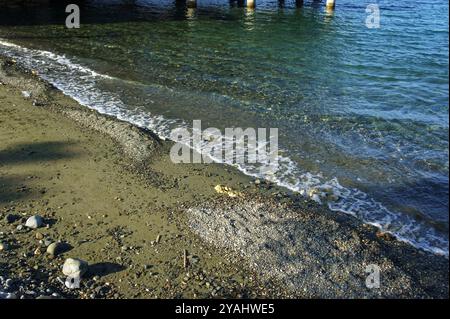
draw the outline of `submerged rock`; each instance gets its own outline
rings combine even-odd
[[[25,226],[29,228],[34,229],[41,227],[43,224],[43,219],[42,217],[38,215],[34,215],[27,219]]]

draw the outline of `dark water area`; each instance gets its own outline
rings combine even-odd
[[[259,176],[256,169],[250,165],[238,167],[245,173],[274,181],[288,189],[308,195],[312,189],[332,189],[340,195],[338,200],[324,203],[334,210],[349,213],[394,234],[416,246],[439,253],[448,254],[448,103],[448,2],[443,0],[405,1],[371,1],[337,0],[335,12],[326,11],[323,1],[306,1],[300,9],[294,1],[257,1],[256,9],[247,9],[241,1],[199,0],[196,9],[187,8],[182,1],[84,1],[81,7],[81,28],[69,30],[63,25],[66,17],[64,0],[50,6],[7,6],[0,3],[0,53],[12,56],[38,70],[41,75],[83,104],[153,130],[166,138],[172,128],[192,125],[192,120],[201,119],[203,127],[216,127],[222,130],[227,127],[275,127],[279,129],[279,142],[282,153],[279,172],[272,176]],[[374,3],[379,5],[381,15],[380,28],[367,28],[366,6]]]

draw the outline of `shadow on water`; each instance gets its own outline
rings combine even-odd
[[[9,148],[0,150],[0,204],[27,198],[36,198],[42,195],[46,191],[32,191],[32,189],[27,186],[27,181],[29,181],[29,177],[20,175],[5,176],[2,171],[5,166],[18,165],[25,163],[51,161],[55,161],[76,156],[76,153],[67,150],[67,146],[73,145],[72,143],[64,142],[39,142],[37,143],[25,143],[17,144]]]

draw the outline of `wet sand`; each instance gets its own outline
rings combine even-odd
[[[0,274],[3,286],[8,278],[13,280],[10,287],[0,288],[19,297],[54,296],[84,298],[203,298],[219,297],[248,298],[280,297],[333,298],[387,297],[448,298],[448,259],[421,251],[382,234],[346,215],[328,212],[323,207],[269,184],[256,182],[234,169],[214,164],[173,164],[169,159],[170,142],[160,140],[151,133],[86,109],[47,84],[29,70],[24,70],[14,62],[0,57],[0,240],[7,248],[0,252]],[[59,281],[64,278],[60,269],[65,259],[71,257],[85,260],[91,264],[80,289],[68,289]],[[379,289],[370,289],[365,286],[365,267],[372,263],[379,264],[385,277]],[[53,258],[45,252],[47,243],[59,240],[68,243],[71,248]],[[48,226],[36,230],[20,229],[26,219],[33,214],[41,215]],[[243,195],[238,199],[216,192],[216,185],[224,185]]]

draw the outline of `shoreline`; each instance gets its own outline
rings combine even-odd
[[[321,174],[304,175],[303,170],[297,170],[293,160],[281,154],[279,167],[281,175],[292,169],[285,178],[275,178],[271,182],[290,192],[299,193],[318,202],[323,202],[330,210],[356,216],[363,222],[378,227],[380,231],[390,233],[398,239],[423,250],[448,257],[448,240],[433,228],[429,228],[426,222],[391,212],[386,206],[372,198],[361,188],[343,187],[336,178],[323,180]],[[51,68],[50,72],[43,71],[42,77],[61,91],[85,107],[119,119],[124,123],[143,128],[148,132],[152,131],[164,140],[170,140],[168,130],[170,126],[163,117],[135,113],[126,111],[127,108],[123,102],[112,94],[96,89],[92,83],[86,83],[79,85],[71,81],[61,81],[52,74],[57,73],[61,66],[50,61]],[[53,59],[63,59],[63,68],[68,65],[74,78],[86,76],[93,80],[97,78],[121,80],[89,69],[84,66],[48,51],[23,47],[13,43],[0,41],[0,45],[16,48],[20,51],[28,52]],[[266,176],[260,174],[252,168],[252,165],[243,164],[237,166],[240,171],[249,177],[265,180]],[[9,58],[21,60],[25,68],[33,69],[34,62],[13,52]],[[88,119],[75,108],[75,119],[80,121],[79,114],[87,125],[95,125],[98,120],[95,116]],[[129,157],[134,161],[141,155],[137,153]],[[307,188],[299,187],[297,183],[301,185],[311,183]],[[187,146],[198,151],[199,145]],[[105,108],[104,103],[112,104],[112,107]],[[134,143],[138,148],[146,143]],[[96,128],[101,130],[105,125],[101,124]],[[181,122],[179,127],[186,127]],[[109,122],[113,125],[117,123],[113,121]],[[81,74],[76,70],[82,70]]]
[[[373,297],[408,298],[448,298],[448,259],[422,251],[390,237],[348,215],[332,212],[300,196],[289,194],[279,187],[264,182],[256,184],[253,179],[232,168],[216,164],[171,164],[168,154],[171,142],[158,140],[151,132],[81,106],[29,71],[20,68],[17,64],[0,57],[0,80],[5,82],[0,88],[8,99],[12,94],[16,104],[21,104],[22,112],[13,107],[9,112],[24,115],[28,109],[66,120],[72,128],[59,127],[70,140],[72,134],[86,135],[93,145],[86,147],[99,158],[107,154],[105,170],[100,179],[92,179],[93,189],[101,187],[108,175],[112,175],[116,182],[133,185],[133,199],[118,197],[121,208],[115,207],[118,219],[106,226],[101,222],[90,230],[99,229],[103,232],[135,222],[135,229],[131,235],[137,250],[117,245],[115,255],[139,253],[140,259],[159,259],[148,252],[160,244],[155,242],[161,231],[150,231],[148,226],[135,219],[143,218],[143,210],[158,208],[157,219],[168,219],[162,224],[173,233],[174,224],[182,237],[187,236],[187,242],[171,235],[170,251],[162,260],[172,266],[159,271],[139,269],[145,284],[155,281],[153,272],[166,279],[169,273],[177,273],[177,284],[171,293],[183,297],[239,297],[369,298]],[[219,270],[218,280],[222,285],[203,280],[187,289],[192,273],[187,277],[180,258],[183,249],[189,250],[189,260],[193,261],[209,274]],[[365,266],[374,263],[379,264],[382,271],[388,275],[381,288],[372,290],[365,287]],[[68,218],[72,213],[52,207],[48,217],[58,220],[48,228],[59,236],[64,233],[62,240],[72,243],[75,236],[58,228],[59,218]],[[112,286],[118,286],[123,273],[130,273],[128,264],[137,264],[128,255],[128,262],[118,263],[117,271],[105,276]],[[129,287],[110,290],[124,297],[133,297],[133,289],[143,297],[170,297],[170,295],[146,294],[144,288]],[[214,190],[214,185],[224,185],[243,194],[241,198],[231,198]],[[108,254],[101,252],[91,253],[90,262],[101,263]],[[7,174],[13,172],[18,150],[6,165]],[[82,211],[72,215],[72,222],[77,223],[89,213]],[[8,203],[0,201],[2,216],[13,210]],[[95,197],[77,199],[90,208]],[[102,238],[93,239],[91,250],[98,250]],[[1,223],[1,232],[8,233],[15,227]],[[29,242],[32,231],[16,235]],[[124,206],[136,208],[124,216],[120,215]],[[64,257],[72,257],[71,250],[54,260],[62,263]],[[58,198],[58,190],[45,191],[43,198],[49,193]],[[154,287],[165,287],[165,283],[159,277]],[[19,95],[21,91],[31,92],[30,99]],[[191,254],[198,247],[207,255]],[[109,236],[118,238],[121,243],[121,230]],[[96,172],[97,161],[88,160]],[[32,212],[24,207],[22,211],[26,216]],[[102,209],[112,209],[105,202]],[[153,218],[149,225],[159,225]],[[206,287],[209,294],[200,294]],[[0,170],[5,169],[0,159]],[[148,198],[153,191],[158,195]],[[121,191],[123,197],[131,195]],[[63,157],[60,162],[71,160]],[[53,169],[45,165],[45,170]],[[80,188],[84,185],[78,180]],[[88,251],[79,251],[88,255]]]

